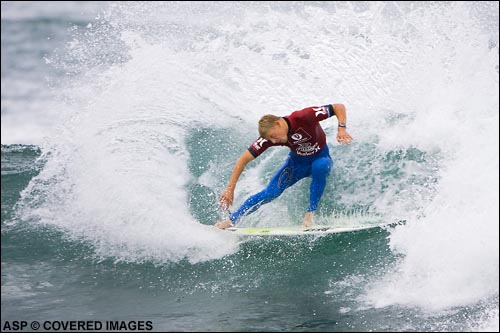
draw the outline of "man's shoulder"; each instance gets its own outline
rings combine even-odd
[[[248,149],[253,156],[257,157],[269,147],[274,145],[272,142],[261,137],[259,137],[250,145]]]
[[[298,110],[294,111],[287,117],[294,119],[301,120],[299,119],[306,120],[311,120],[315,118],[318,114],[319,113],[324,113],[328,114],[328,109],[322,106],[311,106]]]

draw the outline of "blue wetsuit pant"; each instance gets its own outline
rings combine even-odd
[[[326,185],[326,177],[329,175],[333,162],[329,154],[329,150],[326,144],[323,149],[316,155],[309,157],[302,157],[290,152],[285,162],[273,177],[267,187],[262,191],[248,198],[237,211],[230,215],[230,219],[233,223],[237,223],[242,216],[250,214],[257,210],[261,206],[272,201],[279,196],[286,189],[305,177],[312,176],[312,181],[310,187],[310,204],[307,211],[312,212],[316,210]]]

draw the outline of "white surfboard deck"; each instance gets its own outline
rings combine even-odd
[[[375,228],[392,225],[389,223],[381,223],[377,224],[370,224],[350,226],[320,225],[315,225],[311,227],[294,226],[284,227],[233,227],[226,229],[226,230],[238,235],[255,236],[290,236],[311,235],[315,235],[350,232]]]

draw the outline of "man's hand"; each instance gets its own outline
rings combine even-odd
[[[347,132],[345,129],[346,128],[339,127],[338,130],[337,137],[337,141],[341,144],[347,144],[351,143],[353,139],[352,138]]]
[[[226,188],[222,194],[219,200],[219,209],[224,210],[224,211],[230,209],[228,208],[232,205],[234,196],[234,192],[232,189],[228,188]]]

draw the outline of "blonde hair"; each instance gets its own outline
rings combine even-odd
[[[268,114],[266,115],[265,115],[259,120],[259,124],[258,129],[259,133],[262,138],[265,138],[269,130],[275,126],[275,122],[281,118],[274,115]]]

